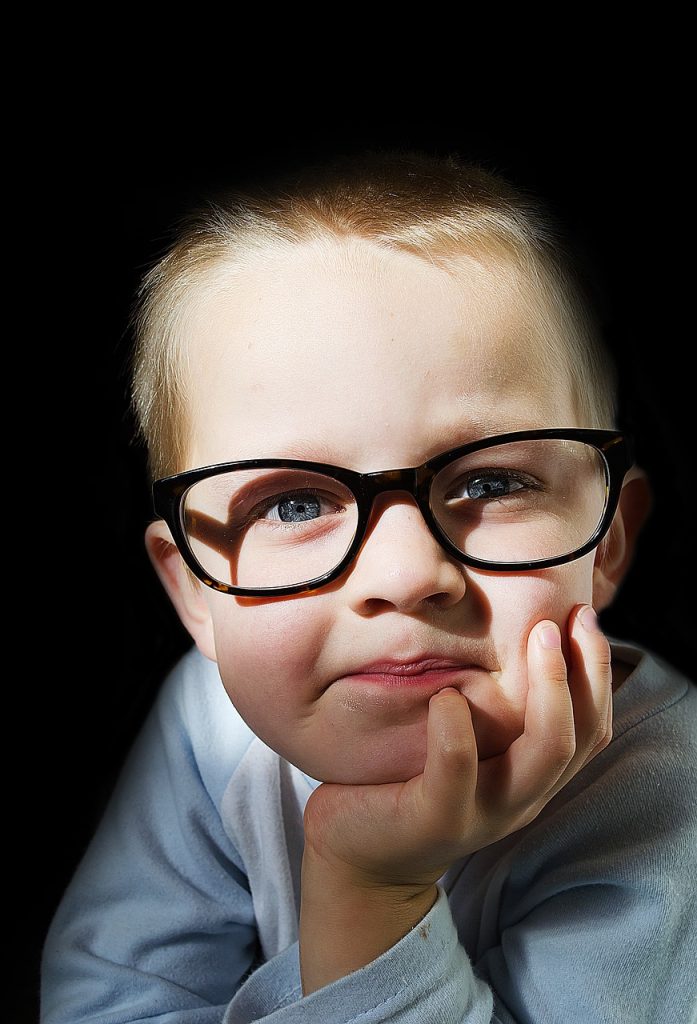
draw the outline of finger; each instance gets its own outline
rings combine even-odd
[[[573,703],[576,749],[573,757],[549,794],[548,800],[561,789],[591,760],[609,743],[612,733],[612,683],[611,648],[599,625],[594,611],[590,605],[581,605],[573,610],[569,618],[570,650],[569,688]]]
[[[612,657],[610,645],[599,625],[596,614],[590,605],[583,605],[572,613],[569,622],[571,661],[569,679],[574,711],[577,747],[577,754],[574,760],[580,762],[575,766],[578,770],[608,744],[612,734]]]
[[[440,691],[430,699],[427,728],[427,753],[422,782],[424,811],[433,826],[443,837],[451,831],[455,837],[461,834],[460,823],[471,815],[477,783],[478,765],[477,745],[469,706],[465,697],[452,687]]]
[[[523,734],[514,741],[496,766],[492,765],[485,799],[498,803],[500,812],[525,816],[529,809],[542,807],[552,789],[573,758],[576,749],[573,706],[567,682],[567,667],[562,651],[560,630],[556,623],[546,620],[537,624],[528,637],[528,691]]]

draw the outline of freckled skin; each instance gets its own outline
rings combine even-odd
[[[326,461],[365,472],[416,465],[439,452],[478,437],[515,429],[577,426],[568,385],[545,374],[529,304],[524,311],[510,275],[465,262],[457,280],[413,256],[379,251],[370,242],[304,245],[257,270],[249,270],[196,310],[189,339],[193,374],[191,467],[227,460],[282,455]],[[325,590],[278,600],[240,599],[201,588],[215,643],[196,637],[203,652],[217,660],[228,695],[257,736],[316,780],[346,783],[376,783],[408,780],[424,770],[428,700],[401,689],[370,698],[341,679],[353,666],[400,654],[431,650],[478,663],[458,687],[470,703],[480,759],[502,752],[523,729],[527,687],[526,645],[530,629],[545,617],[557,621],[565,637],[565,622],[574,604],[592,601],[594,552],[570,564],[535,573],[501,574],[473,571],[449,556],[432,537],[414,501],[395,491],[376,502],[367,539],[351,570]]]

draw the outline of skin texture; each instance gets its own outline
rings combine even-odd
[[[369,962],[399,939],[428,910],[435,897],[434,882],[454,860],[524,825],[610,739],[612,676],[608,643],[598,630],[585,631],[575,616],[581,605],[607,606],[626,569],[649,502],[645,477],[638,471],[628,476],[615,522],[603,548],[567,565],[526,573],[486,573],[465,568],[443,550],[430,533],[413,499],[396,491],[378,499],[363,548],[349,573],[322,591],[275,600],[235,598],[191,583],[163,522],[152,523],[145,536],[151,560],[201,652],[217,661],[225,689],[242,716],[264,742],[315,779],[323,781],[307,805],[300,950],[305,993]],[[464,262],[457,281],[427,262],[354,240],[322,246],[305,244],[246,273],[199,301],[189,317],[191,446],[186,468],[230,460],[280,455],[329,462],[364,472],[415,465],[455,445],[507,430],[588,425],[577,422],[562,360],[545,358],[548,348],[536,325],[535,296],[511,270],[495,272],[473,261]],[[362,665],[383,658],[413,658],[432,650],[472,665],[450,688],[425,692],[400,688],[377,691],[342,678]],[[536,629],[558,627],[561,647],[541,648]],[[326,941],[330,913],[337,945]],[[355,928],[356,916],[366,921],[365,935]]]

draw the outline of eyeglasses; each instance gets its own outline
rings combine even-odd
[[[153,501],[156,515],[166,521],[183,559],[198,579],[216,590],[234,595],[276,597],[317,590],[338,578],[351,564],[364,541],[375,497],[386,491],[405,491],[415,499],[429,529],[448,554],[469,567],[504,572],[540,569],[570,562],[596,547],[608,531],[616,510],[624,476],[633,463],[632,437],[617,431],[588,429],[540,429],[499,434],[449,450],[416,467],[363,473],[325,463],[282,458],[265,458],[223,463],[182,472],[153,482]]]

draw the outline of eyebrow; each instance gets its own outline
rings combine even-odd
[[[268,457],[277,457],[337,464],[336,459],[332,458],[332,450],[321,440],[312,441],[308,440],[304,441],[285,443],[278,448],[273,450],[273,454]]]

